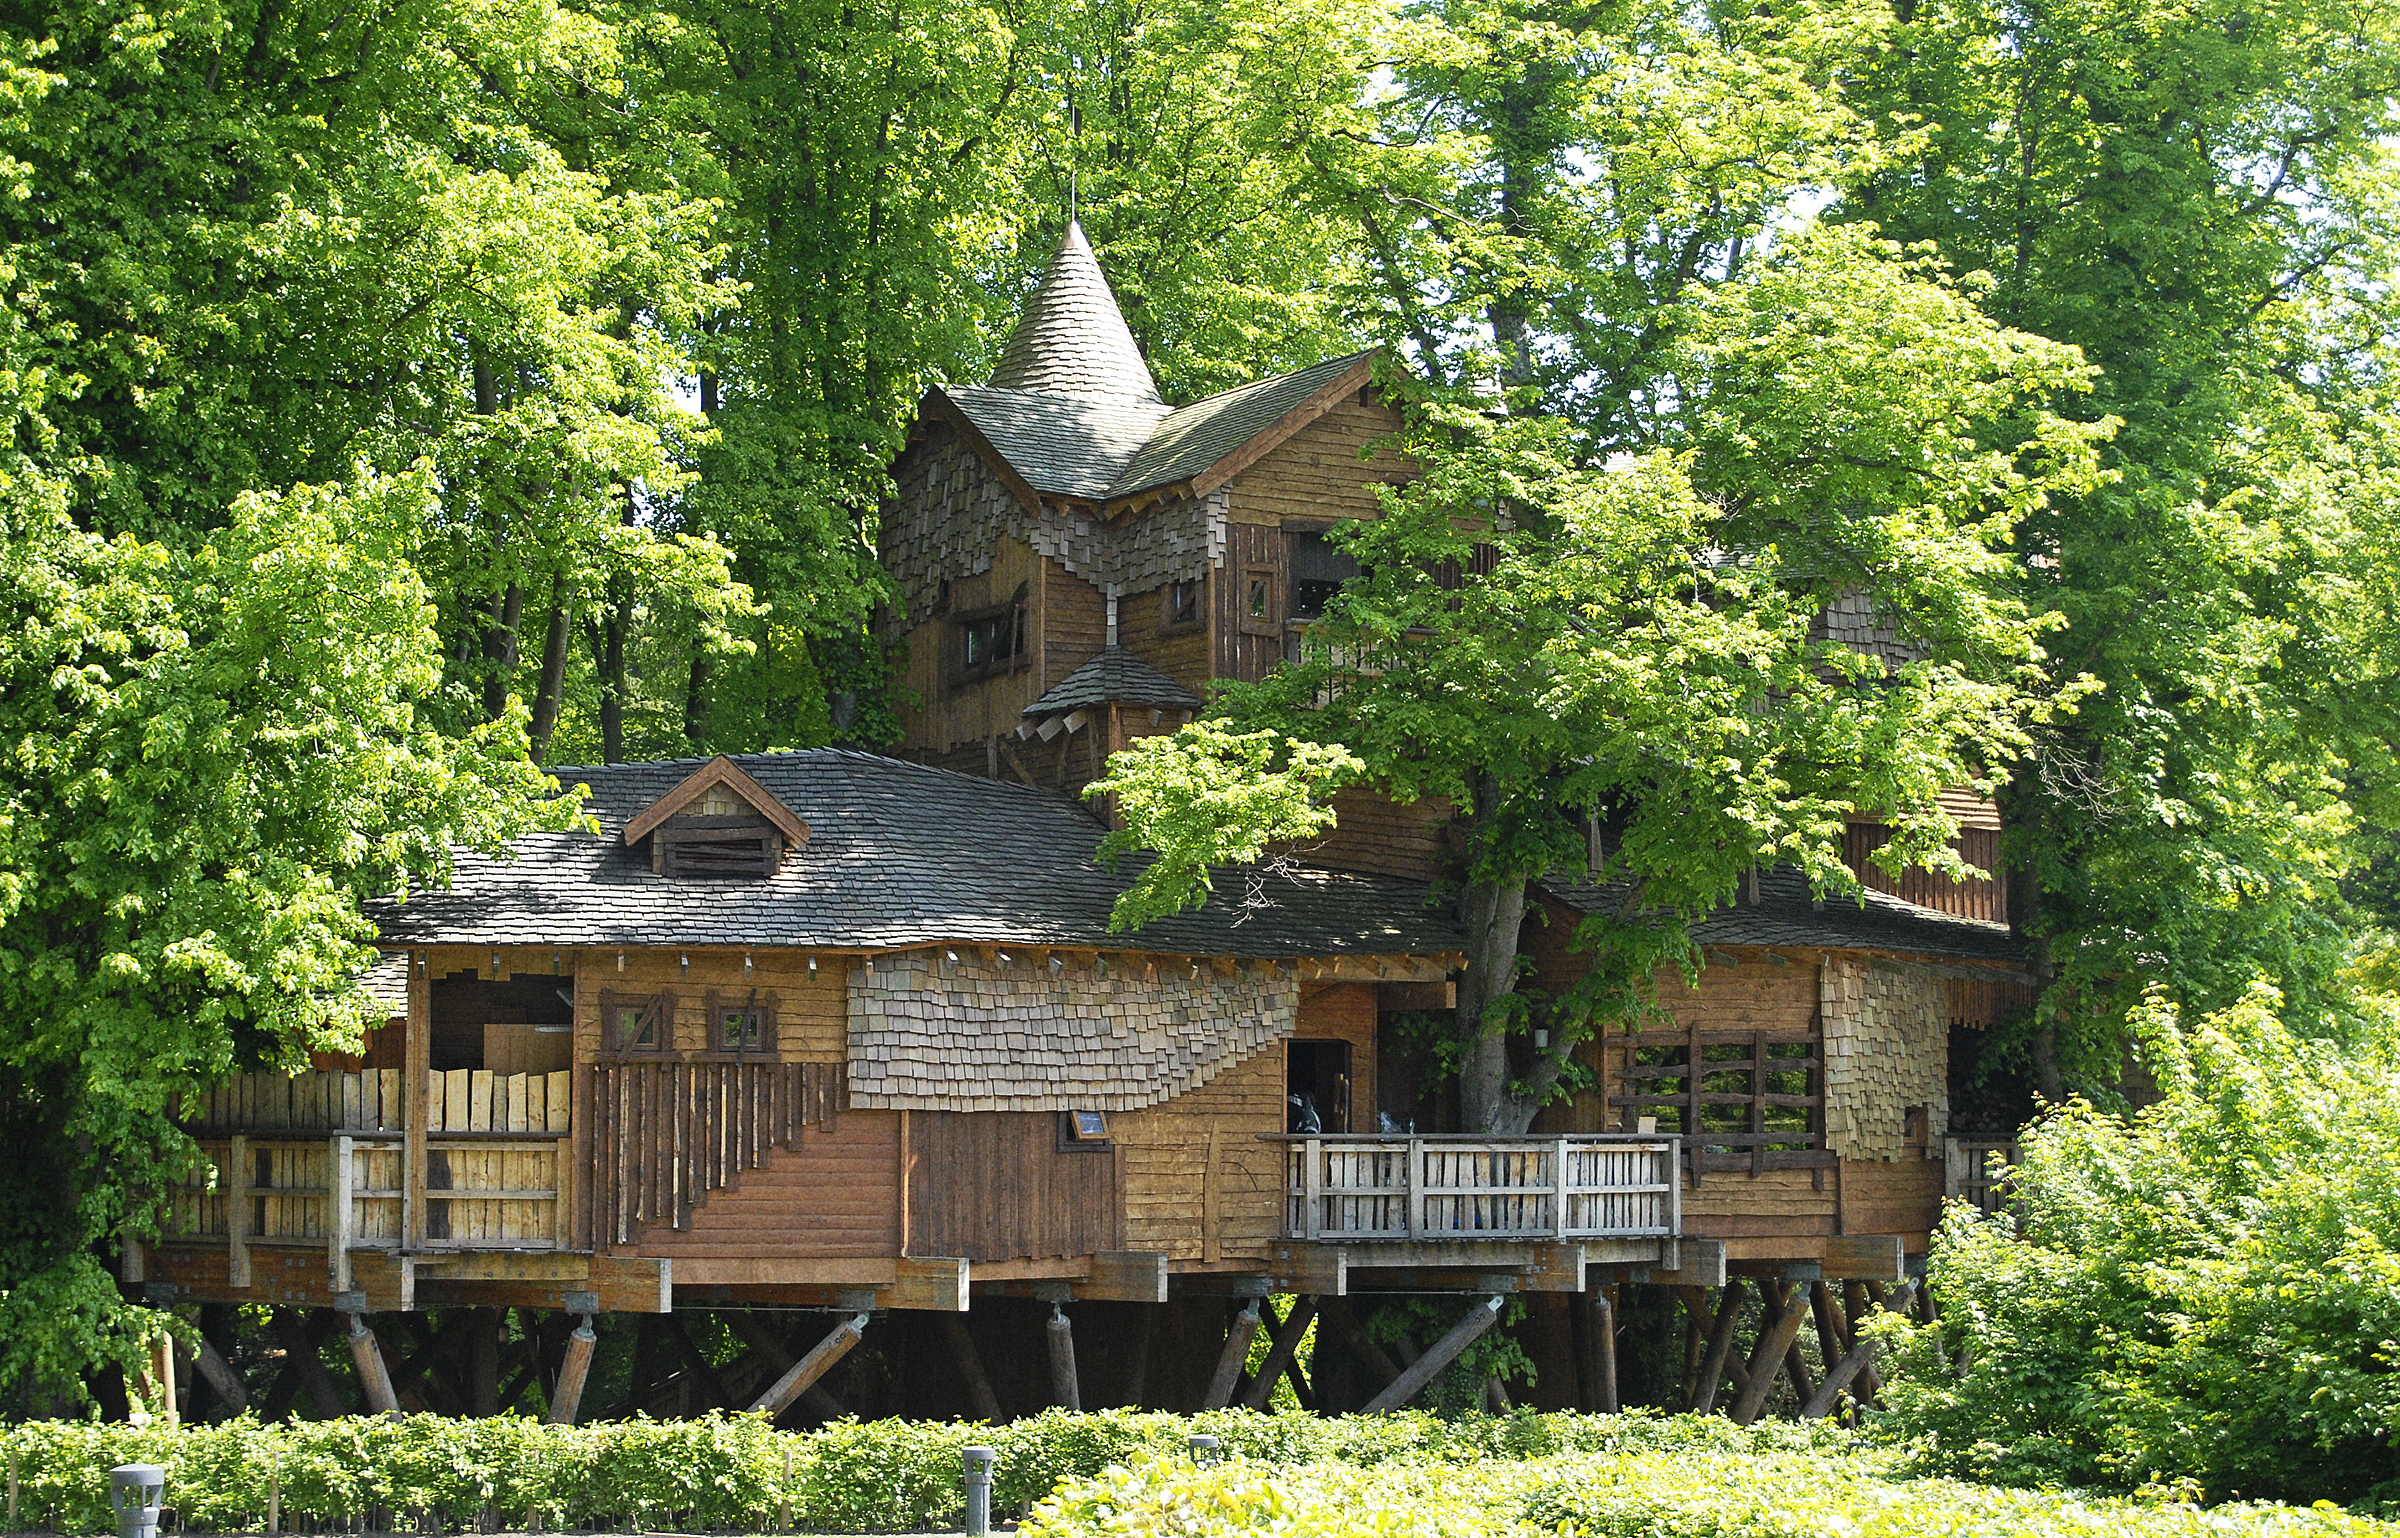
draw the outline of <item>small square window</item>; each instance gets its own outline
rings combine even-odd
[[[1270,574],[1262,572],[1252,572],[1248,578],[1247,612],[1249,617],[1256,619],[1266,619],[1271,617],[1273,579]]]
[[[720,1044],[727,1049],[757,1050],[763,1043],[763,1020],[756,1011],[732,1010],[724,1013],[720,1020]]]
[[[1167,625],[1186,625],[1199,623],[1201,619],[1202,582],[1197,579],[1170,583],[1167,590],[1166,621]]]
[[[1106,1113],[1102,1111],[1077,1109],[1061,1112],[1059,1147],[1063,1150],[1086,1149],[1104,1147],[1110,1142]]]
[[[602,996],[601,1016],[608,1048],[617,1052],[662,1052],[666,1046],[672,1007],[666,995],[631,995],[607,993]]]

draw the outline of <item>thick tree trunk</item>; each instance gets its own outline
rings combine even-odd
[[[1518,879],[1469,883],[1462,896],[1462,918],[1469,945],[1467,967],[1458,989],[1458,1026],[1464,1047],[1459,1069],[1462,1121],[1466,1130],[1499,1134],[1522,1133],[1529,1124],[1534,1109],[1512,1094],[1506,1010],[1494,1008],[1515,992],[1518,948],[1527,900],[1527,880]]]
[[[512,580],[495,602],[492,622],[487,629],[484,642],[486,669],[483,696],[483,708],[487,720],[497,720],[504,710],[520,661],[518,630],[522,615],[523,585]]]
[[[703,750],[706,733],[706,721],[711,671],[711,659],[703,644],[696,638],[689,668],[683,715],[683,731],[687,740],[695,750]]]
[[[538,765],[546,759],[559,713],[571,623],[565,573],[555,575],[540,669],[529,727],[531,758]]]
[[[600,720],[604,763],[613,764],[623,762],[623,698],[625,690],[625,643],[630,599],[623,591],[624,579],[612,580],[610,598],[601,624],[600,669]]]

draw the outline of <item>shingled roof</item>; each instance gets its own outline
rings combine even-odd
[[[2024,963],[2024,946],[2005,925],[1944,914],[1871,889],[1856,897],[1826,897],[1818,907],[1804,877],[1794,869],[1780,868],[1760,874],[1758,902],[1723,906],[1691,927],[1693,938],[1703,945],[1862,950],[1987,962]],[[1544,881],[1543,888],[1569,906],[1586,913],[1613,907],[1623,899],[1624,888]]]
[[[1070,221],[1050,264],[1012,332],[988,385],[994,389],[1114,401],[1160,403],[1159,393],[1079,223]]]
[[[432,945],[905,947],[939,943],[1040,944],[1258,958],[1449,953],[1463,946],[1448,910],[1428,908],[1424,883],[1320,869],[1262,876],[1254,888],[1264,906],[1245,907],[1245,873],[1223,872],[1209,906],[1124,936],[1108,933],[1109,909],[1137,862],[1111,874],[1093,856],[1106,827],[1081,806],[1057,794],[840,749],[793,753],[734,755],[734,762],[809,825],[812,839],[767,879],[678,879],[652,873],[647,852],[623,844],[624,824],[701,767],[698,759],[553,770],[563,783],[585,783],[602,833],[531,834],[514,842],[508,859],[461,853],[451,888],[369,905],[384,946]]]
[[[1110,646],[1069,674],[1021,713],[1027,717],[1040,717],[1113,703],[1160,709],[1200,710],[1204,702],[1194,692],[1123,647]]]
[[[932,396],[949,403],[1015,475],[1035,491],[1101,503],[1202,476],[1263,438],[1273,441],[1311,418],[1311,405],[1350,386],[1353,372],[1363,379],[1370,350],[1230,389],[1177,409],[1165,406],[1079,225],[1071,223],[986,385],[937,386]]]

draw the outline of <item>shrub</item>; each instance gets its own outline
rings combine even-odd
[[[2014,1225],[1955,1211],[1940,1232],[1930,1269],[1941,1321],[1904,1337],[1886,1426],[1916,1440],[1935,1470],[2008,1484],[2059,1483],[2123,1491],[2154,1488],[2203,1496],[2400,1502],[2400,1131],[2400,1032],[2391,1009],[2349,1026],[2344,1041],[2296,1037],[2265,993],[2190,1026],[2154,998],[2133,1022],[2163,1099],[2127,1121],[2075,1103],[2027,1130]]]

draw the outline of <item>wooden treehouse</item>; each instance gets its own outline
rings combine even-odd
[[[163,1297],[345,1313],[371,1404],[401,1397],[365,1317],[518,1308],[554,1322],[540,1373],[553,1414],[575,1415],[592,1333],[564,1334],[572,1315],[729,1310],[755,1348],[735,1370],[655,1351],[706,1403],[828,1406],[819,1378],[870,1330],[923,1342],[942,1392],[893,1403],[994,1415],[1047,1403],[1262,1404],[1281,1375],[1326,1409],[1400,1404],[1498,1316],[1490,1299],[1525,1294],[1545,1402],[1614,1407],[1616,1312],[1626,1283],[1670,1288],[1690,1312],[1687,1402],[1755,1415],[1808,1319],[1835,1374],[1800,1397],[1871,1391],[1855,1316],[1908,1278],[1948,1195],[1987,1199],[2003,1121],[1952,1112],[1957,1064],[2026,986],[1999,883],[1887,878],[1867,861],[1884,830],[1851,830],[1866,903],[1822,901],[1776,870],[1697,928],[1708,967],[1661,983],[1674,1023],[1589,1047],[1592,1088],[1516,1137],[1467,1136],[1409,1034],[1410,1017],[1452,1007],[1464,943],[1428,885],[1444,871],[1442,810],[1343,797],[1340,831],[1306,868],[1224,883],[1229,898],[1130,936],[1107,929],[1120,880],[1092,858],[1105,824],[1073,797],[1127,741],[1189,720],[1216,678],[1256,678],[1285,658],[1352,568],[1322,536],[1411,469],[1379,442],[1398,425],[1361,354],[1173,408],[1161,400],[1080,231],[1071,227],[988,385],[931,390],[894,472],[881,553],[905,598],[912,711],[895,757],[834,750],[575,769],[602,832],[527,836],[505,862],[462,856],[454,887],[378,911],[394,1013],[358,1060],[220,1085],[193,1127],[214,1166],[176,1196],[174,1232],[127,1252],[128,1279]],[[1369,1293],[1460,1294],[1450,1334],[1401,1362],[1361,1333],[1346,1298]],[[1598,893],[1571,872],[1544,886],[1525,944],[1549,987],[1580,965],[1565,940]],[[748,1311],[835,1310],[815,1344],[770,1340]],[[1992,870],[1998,824],[1987,805],[1960,797],[1963,853]],[[1866,613],[1829,612],[1827,629],[1860,646],[1895,646]],[[1268,1368],[1244,1383],[1242,1359],[1258,1329],[1276,1332]],[[1754,1352],[1731,1350],[1750,1298],[1763,1308]],[[1327,1326],[1305,1371],[1292,1355],[1312,1319]]]

